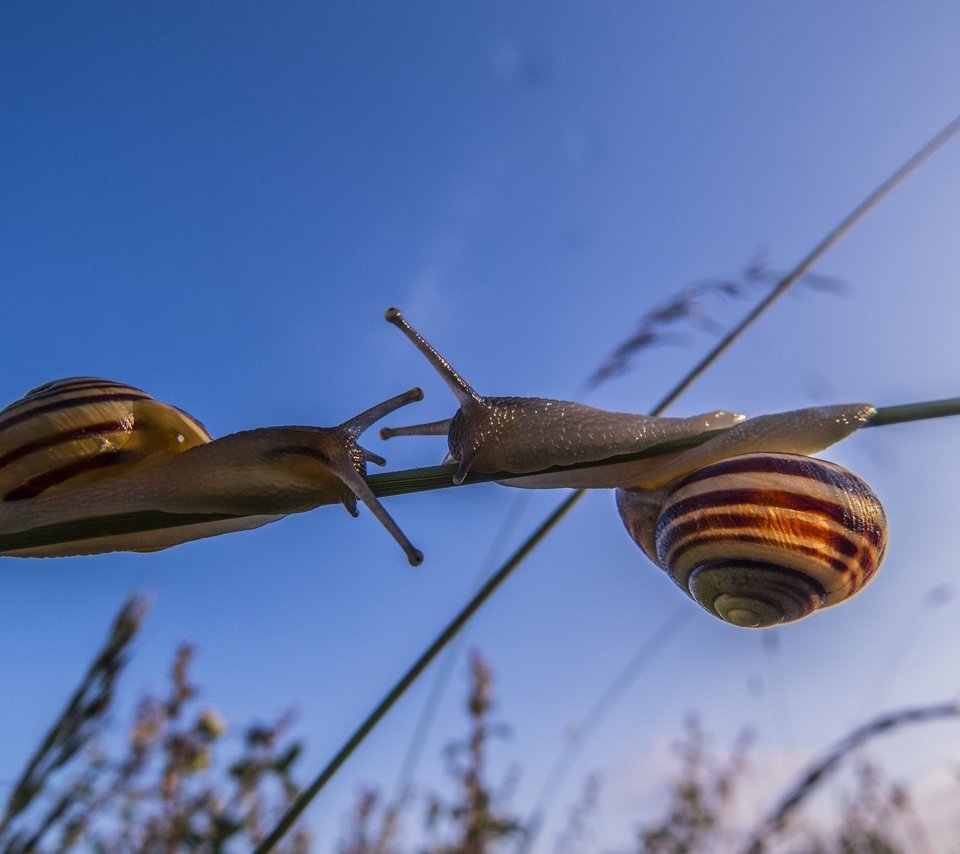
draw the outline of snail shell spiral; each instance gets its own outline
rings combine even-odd
[[[158,402],[142,390],[117,382],[91,377],[74,377],[42,384],[0,411],[0,501],[16,501],[69,491],[101,479],[118,475],[211,441],[211,437],[199,421],[176,407]]]
[[[883,558],[886,546],[886,519],[879,500],[864,480],[835,464],[799,455],[762,453],[735,456],[693,472],[671,486],[655,524],[656,561],[685,592],[716,617],[741,627],[764,627],[799,619],[853,596],[872,578]],[[643,522],[633,522],[630,492],[618,493],[618,505],[628,531],[643,546]]]

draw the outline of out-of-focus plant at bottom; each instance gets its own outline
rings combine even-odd
[[[195,648],[183,643],[174,655],[167,695],[142,697],[118,756],[109,748],[110,712],[116,682],[149,604],[136,596],[121,608],[108,639],[70,701],[14,786],[0,819],[0,850],[6,854],[51,851],[219,851],[246,848],[255,843],[300,790],[291,776],[302,746],[285,735],[292,719],[287,715],[274,722],[249,725],[242,733],[240,750],[225,764],[230,729],[216,709],[198,703],[199,692],[188,676]],[[299,854],[311,851],[310,835],[300,826],[277,851]]]
[[[184,643],[176,650],[165,696],[143,696],[124,740],[110,738],[110,715],[115,685],[148,607],[145,599],[134,597],[120,610],[108,639],[66,707],[14,785],[0,819],[0,850],[6,854],[54,851],[240,852],[261,841],[275,818],[301,790],[293,775],[303,745],[288,736],[292,716],[244,728],[238,749],[220,712],[199,702],[200,691],[189,677],[194,648]],[[836,852],[917,852],[941,850],[937,831],[927,827],[909,786],[892,780],[863,747],[874,738],[905,726],[960,716],[960,704],[951,702],[881,715],[856,728],[812,762],[784,794],[768,818],[753,825],[745,817],[743,789],[766,774],[761,763],[750,758],[751,735],[745,730],[725,755],[716,749],[695,715],[688,718],[674,752],[675,770],[668,780],[651,782],[662,794],[659,815],[638,817],[635,839],[614,850],[664,854],[728,851],[798,851],[825,854]],[[361,791],[336,850],[341,854],[398,854],[415,851],[433,854],[481,854],[519,849],[535,825],[516,804],[516,770],[497,783],[490,769],[492,746],[510,733],[495,717],[492,668],[477,651],[470,656],[466,736],[446,747],[448,788],[423,794],[410,787],[391,802],[369,786]],[[569,853],[597,850],[598,834],[595,829],[605,796],[602,772],[587,775],[577,802],[568,807],[567,821],[553,840],[539,839],[539,850]],[[837,808],[828,815],[796,815],[842,765],[849,771],[846,791],[830,794]],[[292,854],[317,850],[308,829],[301,825],[275,850]],[[960,787],[951,808],[960,822]]]

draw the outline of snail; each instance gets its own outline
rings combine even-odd
[[[248,430],[213,440],[201,423],[187,413],[128,385],[93,377],[77,377],[45,383],[0,411],[0,554],[11,556],[48,556],[92,554],[114,551],[152,551],[196,539],[260,526],[325,503],[341,502],[356,517],[358,500],[364,503],[400,545],[412,566],[423,560],[363,480],[367,461],[383,466],[386,460],[356,443],[360,435],[373,423],[402,406],[423,398],[417,387],[372,407],[337,427],[274,427]]]
[[[688,595],[717,617],[740,627],[762,627],[795,620],[854,595],[872,578],[884,556],[887,526],[880,502],[865,481],[836,465],[809,457],[865,425],[877,410],[864,403],[806,408],[748,419],[723,411],[679,419],[606,412],[575,403],[534,398],[480,397],[394,308],[385,317],[402,330],[434,366],[457,397],[461,407],[451,419],[409,427],[381,429],[381,436],[448,434],[449,460],[458,464],[454,482],[461,483],[469,470],[531,474],[501,483],[527,488],[616,487],[618,510],[630,535],[653,562],[664,569]],[[692,448],[634,461],[577,469],[542,470],[610,458],[719,428],[727,429]]]
[[[461,484],[470,470],[485,473],[518,473],[539,472],[552,467],[590,463],[740,423],[744,416],[724,411],[716,411],[686,418],[670,418],[611,412],[573,402],[529,397],[485,397],[478,394],[403,317],[398,309],[390,308],[384,317],[404,332],[446,382],[461,405],[452,418],[425,424],[380,429],[382,440],[401,435],[447,435],[449,452],[445,461],[458,464],[453,483]],[[647,459],[638,463],[585,468],[577,471],[512,480],[509,485],[548,488],[567,486],[598,487],[628,486],[635,482],[633,471],[650,463]]]

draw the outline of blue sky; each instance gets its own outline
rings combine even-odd
[[[382,314],[396,304],[480,392],[584,399],[608,409],[644,411],[714,340],[696,330],[646,354],[633,371],[586,396],[582,381],[646,311],[696,279],[734,275],[762,251],[773,269],[789,268],[872,188],[958,111],[960,9],[946,3],[430,4],[19,4],[0,8],[0,257],[6,333],[0,338],[0,401],[56,377],[89,374],[125,381],[190,411],[216,435],[272,424],[334,424],[415,384],[426,391],[410,420],[445,418],[455,408],[450,393]],[[387,507],[427,558],[415,571],[372,518],[329,507],[262,529],[151,554],[1,562],[0,571],[0,695],[8,698],[0,740],[0,782],[12,778],[85,667],[119,605],[135,590],[153,593],[156,602],[125,680],[125,705],[162,684],[175,643],[186,638],[200,646],[196,674],[208,700],[237,724],[297,708],[305,774],[316,770],[470,594],[490,557],[517,543],[559,499],[490,485],[391,499]],[[957,425],[946,421],[866,431],[826,455],[865,476],[886,503],[891,549],[879,579],[853,603],[776,632],[779,650],[697,612],[636,684],[585,751],[558,800],[560,815],[590,770],[606,776],[598,839],[607,846],[627,841],[633,816],[656,807],[661,758],[693,709],[724,744],[746,723],[758,728],[758,756],[786,771],[872,712],[953,695],[958,599],[933,612],[916,604],[933,585],[954,581]],[[960,144],[953,142],[825,259],[817,269],[846,283],[841,294],[802,289],[786,298],[675,406],[675,415],[723,407],[751,413],[862,399],[881,405],[955,395]],[[568,730],[682,598],[623,534],[610,494],[591,494],[473,621],[467,643],[484,651],[497,677],[499,710],[515,733],[498,755],[522,765],[517,804],[529,807]],[[329,847],[361,782],[391,786],[428,686],[426,680],[398,707],[310,810],[309,819]],[[958,757],[922,737],[890,743],[890,767],[927,783]],[[460,668],[448,691],[419,776],[428,785],[441,779],[440,749],[458,729],[465,681]],[[440,439],[379,440],[367,440],[396,469],[436,463],[445,452]],[[746,303],[706,306],[728,323]]]

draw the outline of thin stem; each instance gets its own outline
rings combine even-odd
[[[438,665],[440,669],[433,679],[430,690],[421,710],[394,785],[393,795],[389,803],[398,805],[407,795],[414,774],[433,726],[438,706],[446,689],[466,640],[466,633],[461,633],[447,649],[445,657]],[[529,496],[519,492],[511,503],[506,506],[504,520],[490,545],[487,556],[473,586],[477,589],[501,561],[500,557],[521,516],[521,511]]]
[[[394,686],[320,773],[310,786],[304,789],[270,833],[254,850],[254,854],[264,854],[272,849],[295,822],[308,804],[324,786],[349,756],[416,679],[510,574],[539,543],[580,496],[579,492],[567,497],[497,572],[485,583],[471,600],[456,616]]]
[[[867,426],[869,427],[882,426],[920,420],[926,420],[960,414],[960,397],[950,398],[911,404],[896,405],[885,407],[880,407]]]
[[[791,816],[839,765],[842,760],[854,750],[875,737],[903,725],[924,723],[933,720],[960,717],[960,703],[952,701],[944,704],[909,709],[882,715],[857,728],[839,741],[807,769],[781,799],[777,807],[764,821],[745,847],[746,854],[762,854],[770,836],[782,830]]]
[[[874,191],[842,221],[790,272],[709,352],[702,359],[660,402],[652,414],[659,414],[675,401],[737,338],[791,286],[804,276],[817,261],[898,185],[960,130],[960,116],[958,116],[923,146]]]
[[[452,465],[430,467],[398,471],[368,476],[368,481],[374,493],[379,497],[389,496],[452,487],[451,477],[456,467]],[[960,397],[880,407],[865,427],[887,426],[915,421],[960,415]],[[694,447],[719,434],[724,430],[716,430],[664,443],[633,454],[622,455],[604,460],[551,468],[550,472],[571,471],[619,464],[662,455]],[[493,481],[508,481],[515,478],[530,477],[530,473],[502,473],[486,474],[470,473],[464,483],[469,484]]]
[[[608,713],[619,701],[630,686],[693,615],[693,611],[683,605],[651,634],[604,690],[581,721],[560,752],[546,777],[528,823],[528,829],[517,849],[517,854],[526,854],[531,850],[542,828],[551,803],[576,758]]]
[[[235,518],[229,514],[173,514],[160,511],[145,510],[113,516],[58,522],[36,528],[0,533],[0,553],[54,544],[60,542],[109,536]],[[452,477],[457,467],[450,465],[403,470],[369,476],[365,479],[376,497],[387,497],[453,487]],[[960,397],[880,408],[866,427],[883,426],[942,417],[960,415]],[[605,460],[549,469],[554,472],[618,464],[675,452],[693,447],[723,431],[709,431],[702,434],[667,442],[634,454],[622,455]],[[464,484],[509,480],[532,475],[509,473],[482,474],[470,473]]]
[[[93,661],[80,684],[15,783],[0,819],[0,846],[11,823],[25,812],[36,799],[48,795],[48,784],[53,774],[75,754],[85,748],[103,721],[111,702],[117,677],[125,665],[129,646],[137,634],[151,603],[148,597],[133,596],[123,606],[114,621],[108,639]],[[12,850],[3,844],[3,851]]]

